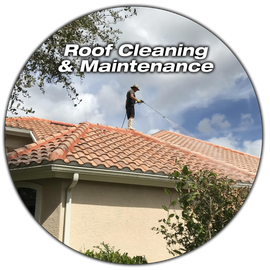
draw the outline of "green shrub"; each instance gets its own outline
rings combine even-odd
[[[239,210],[244,202],[250,190],[250,187],[242,187],[232,180],[226,178],[218,178],[214,172],[208,171],[190,172],[187,166],[183,167],[179,164],[181,171],[175,171],[170,177],[175,180],[175,189],[172,191],[166,188],[165,191],[171,198],[168,206],[162,205],[162,207],[167,213],[167,217],[159,220],[161,226],[152,228],[156,232],[162,234],[167,244],[167,248],[170,254],[174,255],[181,255],[194,249],[200,246],[209,240],[221,231],[226,226]],[[181,215],[175,211],[175,205],[179,205],[181,210]],[[172,201],[173,192],[176,192],[177,200]]]
[[[120,254],[120,250],[114,251],[114,247],[111,248],[108,244],[105,244],[104,242],[100,244],[104,247],[95,246],[93,247],[98,249],[99,251],[97,252],[93,250],[92,251],[88,250],[84,253],[83,254],[90,257],[101,260],[102,261],[117,263],[122,264],[147,264],[147,260],[142,256],[134,256],[133,258],[129,257],[127,253]]]

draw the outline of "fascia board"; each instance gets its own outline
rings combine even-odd
[[[18,181],[36,180],[40,179],[53,178],[55,177],[54,172],[50,169],[51,165],[41,165],[37,166],[29,167],[24,167],[9,169],[11,177],[12,177],[13,181],[17,182]]]
[[[101,169],[95,168],[90,168],[74,166],[69,166],[57,164],[49,164],[45,165],[40,165],[31,167],[27,167],[17,168],[10,169],[10,173],[13,181],[21,181],[54,178],[58,178],[71,179],[75,173],[79,173],[79,180],[105,182],[127,184],[149,186],[172,188],[175,186],[174,181],[167,176],[146,174],[144,173],[138,173],[122,171]]]
[[[32,130],[25,129],[21,128],[5,127],[5,134],[8,135],[12,135],[17,136],[30,138],[28,137],[30,136],[34,142],[36,142],[37,141],[32,131]]]
[[[31,130],[21,128],[5,127],[5,133],[9,135],[17,135],[17,136],[19,135],[23,137],[29,137],[30,131]]]
[[[90,168],[75,166],[69,166],[57,164],[48,164],[46,165],[39,165],[31,167],[14,168],[9,171],[14,182],[20,181],[57,178],[66,179],[71,179],[75,173],[79,173],[79,179],[86,181],[93,181],[115,183],[138,185],[147,186],[151,186],[167,188],[175,188],[175,181],[168,178],[168,176],[156,175],[152,174],[140,173],[103,169],[94,168]],[[253,184],[237,182],[237,185],[234,187],[251,187]]]

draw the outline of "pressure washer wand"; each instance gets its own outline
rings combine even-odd
[[[141,99],[141,103],[144,103],[146,105],[159,114],[164,118],[167,118],[164,116],[159,112],[149,105],[142,100]]]

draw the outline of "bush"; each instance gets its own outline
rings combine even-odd
[[[175,187],[174,192],[177,192],[177,200],[172,201],[172,191],[166,188],[165,191],[171,198],[169,207],[163,205],[162,207],[167,213],[167,218],[160,219],[160,227],[151,229],[163,235],[166,242],[169,253],[173,255],[181,255],[195,249],[203,244],[213,237],[226,226],[239,210],[246,198],[250,190],[250,187],[241,187],[235,182],[226,178],[218,178],[216,173],[207,170],[194,173],[190,172],[187,166],[181,167],[179,163],[181,170],[175,172],[170,177],[175,180]],[[175,211],[175,205],[179,205],[181,210],[181,215]]]
[[[142,256],[134,256],[133,258],[129,257],[127,253],[120,254],[120,250],[114,251],[114,247],[111,248],[108,244],[105,244],[104,242],[100,244],[104,247],[95,246],[93,247],[98,249],[99,251],[97,252],[93,250],[92,251],[88,250],[84,253],[83,254],[90,257],[101,260],[102,261],[117,263],[122,264],[147,264],[147,260]]]

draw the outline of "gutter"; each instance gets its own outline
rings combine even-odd
[[[128,171],[110,169],[85,167],[81,166],[74,166],[58,164],[47,164],[45,165],[39,165],[28,167],[19,167],[10,169],[10,173],[12,178],[14,182],[21,181],[28,181],[40,179],[59,178],[69,179],[73,177],[74,171],[80,174],[80,180],[89,181],[108,182],[112,183],[137,185],[148,186],[160,187],[165,188],[175,188],[175,182],[166,175],[159,175],[157,174]],[[244,182],[236,181],[237,184],[243,187],[246,186],[252,187],[252,182]]]
[[[74,173],[73,175],[73,179],[71,183],[67,189],[66,198],[65,216],[64,225],[64,239],[63,243],[67,245],[69,245],[70,227],[71,210],[72,198],[72,191],[78,182],[79,178],[79,174],[78,173]]]
[[[28,180],[28,181],[40,179],[58,178],[65,179],[70,179],[73,175],[75,170],[80,176],[80,180],[89,181],[108,182],[112,183],[151,186],[166,188],[172,188],[175,186],[174,181],[169,179],[167,175],[160,175],[148,173],[127,171],[123,171],[111,169],[82,167],[76,166],[70,166],[59,164],[47,164],[45,165],[38,165],[30,167],[19,167],[10,169],[10,173],[12,178],[14,182]]]

